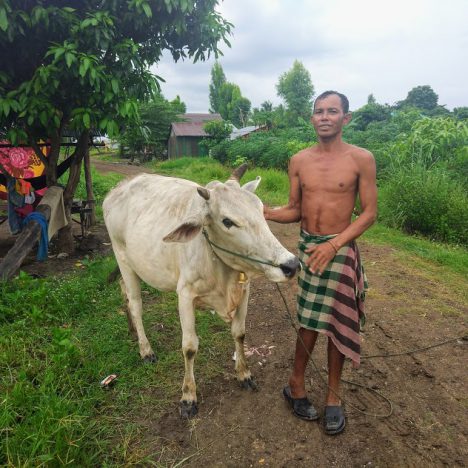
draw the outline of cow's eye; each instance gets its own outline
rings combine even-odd
[[[231,220],[228,218],[224,218],[222,221],[224,225],[228,228],[230,228],[236,224]]]

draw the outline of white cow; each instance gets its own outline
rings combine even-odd
[[[249,282],[254,277],[262,275],[275,282],[281,282],[293,277],[299,266],[298,259],[284,248],[271,232],[263,216],[263,204],[254,193],[260,181],[259,177],[241,187],[238,182],[247,167],[241,165],[226,183],[215,181],[203,187],[186,180],[147,174],[143,174],[121,183],[108,194],[103,204],[104,218],[123,280],[122,289],[127,298],[128,306],[127,316],[130,330],[138,339],[140,355],[146,361],[155,361],[155,356],[143,329],[140,279],[160,290],[177,291],[179,312],[182,331],[182,347],[185,363],[185,370],[180,407],[182,417],[191,417],[197,413],[196,387],[193,369],[195,356],[198,349],[198,339],[195,328],[195,306],[207,306],[215,310],[226,322],[230,322],[232,334],[235,341],[237,378],[245,388],[256,388],[244,356],[245,323],[249,293]]]

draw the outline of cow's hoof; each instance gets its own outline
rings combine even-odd
[[[157,358],[155,354],[153,353],[152,353],[148,355],[143,357],[142,359],[145,364],[151,363],[155,363],[157,362]]]
[[[179,406],[180,414],[183,419],[189,419],[195,416],[198,412],[198,407],[196,401],[191,401],[181,400]]]
[[[244,389],[256,391],[258,390],[258,386],[257,384],[252,377],[250,377],[240,381],[240,384],[243,389]]]

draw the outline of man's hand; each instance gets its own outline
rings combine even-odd
[[[330,240],[321,244],[313,245],[305,250],[305,253],[310,254],[310,257],[305,262],[310,271],[314,274],[318,273],[320,275],[322,274],[328,264],[335,256],[337,252],[336,246]]]

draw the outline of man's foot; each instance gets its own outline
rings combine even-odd
[[[293,398],[291,395],[291,391],[289,386],[285,386],[283,390],[283,395],[285,399],[291,407],[295,416],[302,419],[309,421],[313,421],[318,419],[318,414],[316,410],[308,399],[307,397],[301,398]]]
[[[325,433],[329,435],[335,435],[340,433],[344,430],[346,423],[344,412],[342,406],[325,406],[324,425]]]

